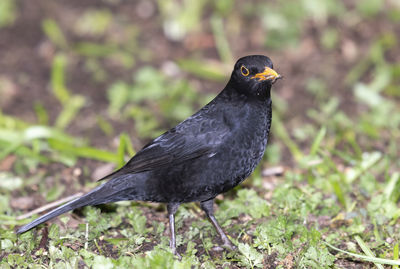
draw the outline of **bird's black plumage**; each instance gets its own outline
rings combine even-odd
[[[219,226],[213,215],[212,207],[214,198],[219,194],[229,190],[237,185],[250,175],[263,156],[266,145],[271,124],[271,105],[270,90],[273,83],[279,76],[273,69],[272,62],[267,56],[255,55],[240,58],[235,65],[230,79],[223,91],[213,100],[196,113],[176,126],[155,139],[136,154],[125,166],[106,177],[108,181],[83,196],[60,207],[42,216],[21,228],[16,232],[23,233],[48,220],[75,208],[124,200],[137,200],[167,203],[172,233],[171,246],[175,253],[174,220],[174,214],[181,203],[198,201],[221,236],[225,245],[233,247],[231,243]]]

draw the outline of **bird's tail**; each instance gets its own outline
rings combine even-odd
[[[30,223],[21,227],[17,230],[17,234],[23,233],[51,219],[71,210],[82,207],[90,205],[95,205],[113,202],[124,200],[120,195],[118,195],[121,190],[120,188],[114,188],[114,187],[111,181],[99,186],[88,193],[59,207],[38,218]]]

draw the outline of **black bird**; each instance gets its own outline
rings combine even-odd
[[[42,216],[19,229],[16,233],[23,233],[44,222],[68,211],[85,206],[101,204],[125,200],[137,200],[166,203],[169,217],[171,237],[170,246],[176,255],[174,215],[181,203],[198,202],[221,237],[224,246],[231,249],[236,248],[222,230],[214,216],[213,209],[213,201],[216,196],[233,188],[250,175],[263,156],[267,143],[271,122],[271,99],[270,92],[272,84],[281,76],[273,70],[273,64],[268,57],[260,55],[254,55],[240,58],[235,65],[230,80],[218,96],[196,113],[149,143],[126,163],[122,168],[103,178],[110,180],[77,199],[63,205]]]

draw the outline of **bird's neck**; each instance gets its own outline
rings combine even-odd
[[[267,86],[263,88],[259,88],[257,91],[256,98],[263,101],[267,101],[270,100],[271,96],[270,97],[271,86]]]
[[[271,97],[270,95],[271,85],[266,85],[265,87],[261,87],[254,92],[251,92],[250,89],[243,89],[239,87],[230,81],[226,86],[224,90],[220,93],[220,97],[226,99],[230,100],[234,99],[247,100],[251,100],[263,102],[267,102],[269,101]]]

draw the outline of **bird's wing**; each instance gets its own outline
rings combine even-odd
[[[223,140],[226,135],[230,132],[230,128],[225,124],[223,120],[198,118],[190,118],[160,136],[148,144],[133,157],[125,166],[104,178],[108,178],[128,173],[138,173],[160,168],[171,165],[176,165],[191,159],[194,159],[206,155],[212,156],[216,148]]]

